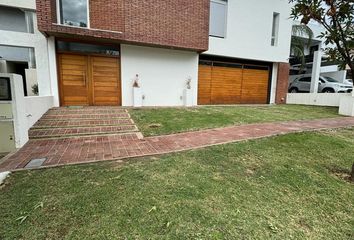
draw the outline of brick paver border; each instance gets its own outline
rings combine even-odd
[[[182,151],[235,142],[291,133],[309,131],[328,129],[350,127],[354,127],[354,118],[346,117],[340,117],[328,119],[266,123],[244,125],[190,132],[181,133],[169,135],[142,138],[133,133],[122,135],[89,136],[64,139],[31,140],[21,149],[2,163],[0,165],[0,172],[8,170],[18,170],[23,169],[30,160],[36,158],[48,158],[44,163],[43,167],[52,167],[73,164],[89,163],[103,161],[124,159],[129,158],[163,154]]]

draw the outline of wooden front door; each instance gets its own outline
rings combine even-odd
[[[79,106],[98,105],[117,106],[121,105],[120,74],[120,67],[119,58],[116,57],[85,55],[66,53],[58,53],[59,69],[59,82],[61,105],[64,106]]]

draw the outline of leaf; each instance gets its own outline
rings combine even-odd
[[[38,205],[35,205],[33,210],[35,210],[39,208],[43,208],[44,204],[43,202],[39,202],[39,203],[36,204]]]
[[[271,223],[269,223],[268,226],[271,230],[273,233],[277,233],[278,232],[278,228]]]
[[[156,211],[158,209],[156,208],[158,207],[154,206],[147,212],[149,213],[153,211]]]
[[[16,221],[20,221],[20,225],[21,224],[28,218],[28,215],[23,215],[25,216],[21,216],[16,219]]]

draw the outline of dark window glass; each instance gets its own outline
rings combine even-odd
[[[330,77],[324,77],[328,82],[337,83],[338,81]]]
[[[11,96],[10,79],[8,78],[1,77],[0,80],[0,101],[6,101],[11,100],[12,97]]]
[[[300,82],[311,82],[311,77],[307,77],[299,79]]]
[[[58,51],[73,52],[87,53],[102,54],[114,56],[118,56],[120,55],[119,50],[119,48],[114,46],[98,45],[82,43],[81,43],[58,41],[57,44]]]
[[[88,8],[87,4],[87,0],[60,0],[60,23],[66,25],[82,27],[87,27],[88,25],[88,17],[87,12],[88,14],[87,8]]]

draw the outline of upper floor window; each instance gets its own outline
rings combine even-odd
[[[227,0],[211,0],[210,9],[210,24],[209,35],[212,36],[216,37],[225,38],[226,34],[227,11]]]
[[[274,11],[273,16],[272,31],[271,46],[277,46],[278,42],[279,23],[280,18],[280,14],[275,12]]]
[[[72,26],[83,27],[88,27],[88,0],[59,0],[59,6],[60,24]]]
[[[33,33],[34,31],[34,25],[33,21],[34,17],[34,12],[29,11],[16,8],[7,7],[3,6],[0,6],[0,30],[11,31],[16,32]]]

